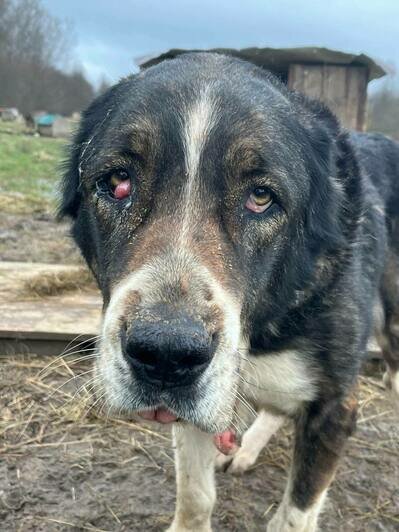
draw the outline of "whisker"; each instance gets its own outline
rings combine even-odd
[[[95,376],[85,382],[77,389],[73,395],[68,401],[64,402],[64,407],[68,407],[72,402],[76,401],[77,397],[81,396],[81,393],[85,387],[85,386],[92,385],[94,386],[97,380],[101,385],[101,382],[98,376],[96,374]],[[89,399],[95,395],[96,394],[92,394],[88,393]]]
[[[84,417],[87,417],[91,410],[103,399],[106,394],[106,393],[105,389],[102,394],[97,397],[97,398],[90,406],[86,411],[84,414]],[[102,409],[98,410],[98,414],[100,414],[101,410]]]
[[[256,418],[258,414],[258,413],[253,407],[239,391],[240,390],[236,390],[235,394],[237,399],[241,402],[242,405],[248,410],[250,414]]]
[[[86,350],[78,351],[70,354],[73,355],[78,355],[79,353],[83,353],[93,351],[83,356],[78,356],[75,359],[66,361],[63,357],[57,359],[58,365],[53,365],[47,369],[46,373],[43,373],[43,370],[40,371],[37,376],[40,378],[44,379],[62,367],[66,367],[70,372],[71,370],[70,366],[76,363],[83,362],[88,360],[93,359],[99,356],[95,349]]]
[[[61,354],[61,356],[65,355],[70,350],[76,347],[74,344],[77,340],[83,336],[84,336],[84,333],[81,333],[71,340],[67,345],[64,350]],[[96,341],[101,338],[101,334],[99,335],[93,335],[77,344],[78,346],[83,344],[87,342],[92,342]]]
[[[95,370],[95,368],[91,368],[90,370],[84,372],[77,375],[74,375],[55,389],[53,393],[49,396],[51,398],[55,393],[59,391],[71,381],[78,378],[90,373],[93,373]]]
[[[86,349],[79,350],[78,347],[86,343],[88,343],[95,340],[88,339],[74,346],[72,351],[68,352],[63,351],[65,352],[62,353],[43,368],[39,371],[38,376],[42,376],[42,374],[47,372],[47,370],[53,366],[56,363],[65,358],[69,356],[71,356],[80,352],[85,352],[86,350]],[[96,350],[96,347],[89,348],[88,346],[87,350]]]
[[[277,389],[275,389],[263,387],[258,384],[249,382],[240,374],[238,374],[239,379],[247,385],[254,387],[261,390],[276,394],[289,395],[295,395],[296,397],[297,393],[295,392],[288,392]]]

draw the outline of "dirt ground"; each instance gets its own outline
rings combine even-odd
[[[111,419],[91,408],[88,396],[91,388],[81,387],[90,377],[90,360],[83,361],[81,353],[69,352],[63,359],[25,354],[10,356],[0,353],[0,530],[9,532],[58,531],[160,531],[166,528],[172,517],[175,499],[173,452],[169,431],[154,425],[137,424],[130,420]],[[351,440],[330,493],[320,528],[324,532],[399,531],[399,426],[381,383],[381,368],[374,367],[360,379],[360,407],[358,431]],[[271,442],[253,469],[241,477],[217,473],[218,500],[213,519],[214,531],[262,531],[282,497],[290,455],[291,428],[287,425]],[[76,262],[78,257],[64,225],[55,225],[48,215],[9,215],[0,214],[0,256],[3,260],[53,262]]]
[[[107,419],[105,415],[98,415],[90,408],[85,388],[75,397],[76,391],[89,376],[90,366],[72,353],[64,359],[21,355],[0,358],[1,416],[0,435],[0,530],[9,531],[159,531],[165,529],[172,517],[175,498],[173,454],[169,431],[154,425],[137,424],[129,420]],[[333,485],[321,525],[321,531],[399,531],[399,430],[377,375],[361,377],[359,430],[352,438]],[[282,496],[290,452],[291,431],[288,425],[267,447],[255,467],[241,478],[224,473],[217,473],[218,499],[213,521],[215,531],[261,531]]]
[[[80,256],[69,234],[69,226],[67,222],[55,223],[53,214],[44,212],[25,214],[6,212],[0,208],[0,260],[7,261],[27,261],[49,263],[61,263],[68,264],[80,262]]]

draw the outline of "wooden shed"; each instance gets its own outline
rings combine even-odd
[[[318,99],[326,103],[334,111],[345,127],[362,131],[366,129],[366,116],[367,86],[370,81],[386,75],[384,69],[363,53],[358,55],[316,47],[305,48],[290,48],[284,49],[264,48],[228,49],[222,48],[207,50],[239,57],[273,72],[292,89],[302,92],[310,97]],[[146,68],[165,59],[172,58],[183,53],[201,51],[191,50],[173,49],[165,53],[138,61],[140,68]]]
[[[57,138],[68,138],[71,134],[73,127],[73,123],[71,119],[55,114],[46,114],[39,117],[36,123],[38,132],[41,136]]]

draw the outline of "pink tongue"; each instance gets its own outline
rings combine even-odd
[[[236,433],[231,429],[215,435],[214,436],[214,441],[215,445],[220,452],[226,455],[230,455],[235,453],[238,449],[238,446],[236,437]]]
[[[177,421],[177,417],[171,412],[166,409],[161,407],[155,410],[138,412],[139,416],[146,420],[152,421],[156,421],[164,424],[171,423]]]

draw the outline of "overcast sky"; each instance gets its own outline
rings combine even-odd
[[[287,47],[317,45],[345,51],[368,54],[391,70],[394,84],[399,87],[399,0],[201,0],[42,0],[44,4],[51,13],[70,22],[73,27],[77,42],[74,54],[76,64],[82,66],[90,80],[97,84],[104,75],[111,83],[135,70],[134,59],[148,54],[159,53],[174,47],[186,48],[241,47],[258,46]],[[383,81],[374,81],[371,88],[377,89]]]

